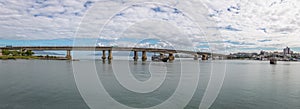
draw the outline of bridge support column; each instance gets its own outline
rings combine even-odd
[[[110,62],[113,58],[112,54],[112,50],[108,50],[108,59]]]
[[[164,53],[160,53],[160,59],[163,59],[164,57]]]
[[[0,56],[4,55],[2,53],[2,49],[0,49]]]
[[[102,60],[105,60],[106,58],[106,53],[105,52],[107,51],[103,50],[102,53],[102,58],[101,56]]]
[[[142,51],[142,61],[147,61],[147,56],[146,51]]]
[[[202,60],[208,60],[208,55],[207,54],[203,54],[202,56]]]
[[[199,57],[198,54],[195,54],[194,56],[194,60],[198,60]]]
[[[67,50],[67,53],[66,58],[69,60],[73,59],[72,58],[71,54],[71,50]]]
[[[137,61],[138,59],[138,55],[137,51],[134,51],[134,58],[133,56],[134,61]]]
[[[169,61],[171,62],[175,60],[174,54],[173,53],[169,53]]]

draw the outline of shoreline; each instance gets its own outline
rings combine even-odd
[[[269,60],[261,60],[247,59],[223,59],[226,60],[236,60],[247,61],[251,61],[249,60],[254,61],[271,61]],[[300,61],[295,61],[289,60],[291,61],[282,60],[278,60],[276,61],[285,62],[300,62]]]
[[[65,60],[76,61],[80,61],[77,59],[69,59],[65,57],[60,57],[50,56],[46,57],[48,56],[0,56],[0,60],[20,60],[18,59],[23,60]],[[266,61],[270,61],[268,60],[258,60],[242,59],[224,59],[223,61],[229,60],[230,62],[230,60],[233,61],[259,61],[263,62]],[[277,61],[284,62],[300,62],[300,61],[285,61],[279,60]],[[187,58],[182,58],[185,59]],[[215,60],[210,60],[213,61]],[[200,61],[199,59],[198,61]]]
[[[70,60],[65,57],[63,57],[49,56],[0,56],[0,60],[14,60],[19,59],[34,60]]]

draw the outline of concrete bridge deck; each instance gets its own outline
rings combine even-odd
[[[47,50],[60,51],[72,50],[77,51],[100,51],[104,50],[109,51],[107,50],[118,51],[139,51],[156,52],[165,52],[181,53],[192,54],[199,53],[211,54],[207,52],[197,52],[191,51],[179,50],[169,49],[151,48],[146,48],[128,47],[117,47],[99,46],[14,46],[12,47],[0,47],[0,49],[18,50],[23,49],[37,51]]]
[[[173,56],[173,53],[181,53],[195,55],[209,55],[222,56],[222,54],[215,54],[207,52],[199,52],[183,50],[166,49],[154,48],[146,48],[128,47],[118,47],[100,46],[9,46],[5,47],[0,47],[0,50],[24,50],[43,51],[67,51],[67,57],[71,58],[71,51],[103,51],[104,55],[101,59],[105,59],[105,51],[109,51],[109,54],[108,59],[112,58],[112,54],[111,51],[134,51],[136,55],[135,57],[137,57],[137,53],[135,52],[143,52],[143,56],[146,56],[146,52],[152,52],[165,53],[169,53],[169,55]],[[147,57],[143,57],[145,58]]]

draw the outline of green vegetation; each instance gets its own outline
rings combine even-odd
[[[5,59],[3,60],[10,59],[41,59],[39,57],[35,56],[9,56],[3,55],[5,56],[0,56],[0,59]]]
[[[31,56],[35,53],[30,50],[23,51],[23,50],[18,51],[16,50],[2,50],[2,55],[7,56]]]
[[[0,59],[6,60],[9,59],[38,59],[53,60],[63,60],[64,58],[53,56],[45,55],[47,56],[33,56],[34,52],[33,52],[30,50],[18,50],[20,51],[14,50],[2,50],[2,56],[0,56]]]
[[[0,56],[0,59],[37,59],[39,58],[35,56],[31,56],[35,53],[30,50],[25,50],[27,51],[23,50],[18,51],[16,50],[2,50],[2,55],[4,56]]]
[[[58,57],[54,56],[51,56],[47,55],[43,58],[50,59],[54,59]]]

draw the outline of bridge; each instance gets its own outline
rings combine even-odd
[[[162,56],[165,54],[169,54],[168,59],[169,57],[169,61],[173,61],[175,59],[174,54],[175,53],[181,53],[194,55],[194,59],[196,60],[197,58],[197,61],[200,54],[202,56],[202,60],[206,60],[208,59],[208,55],[220,56],[224,56],[221,54],[217,54],[206,52],[199,52],[183,50],[166,49],[154,48],[147,48],[127,47],[120,47],[102,46],[8,46],[4,47],[0,47],[0,55],[2,55],[2,50],[18,50],[25,51],[23,50],[41,51],[67,51],[66,56],[66,58],[72,60],[71,51],[102,51],[102,57],[101,57],[104,61],[105,59],[112,60],[113,58],[112,51],[132,51],[134,52],[134,56],[133,58],[136,62],[138,59],[138,52],[142,52],[142,61],[146,61],[147,59],[146,51],[147,52],[151,52],[158,53]],[[108,55],[106,58],[106,51],[108,51]]]

